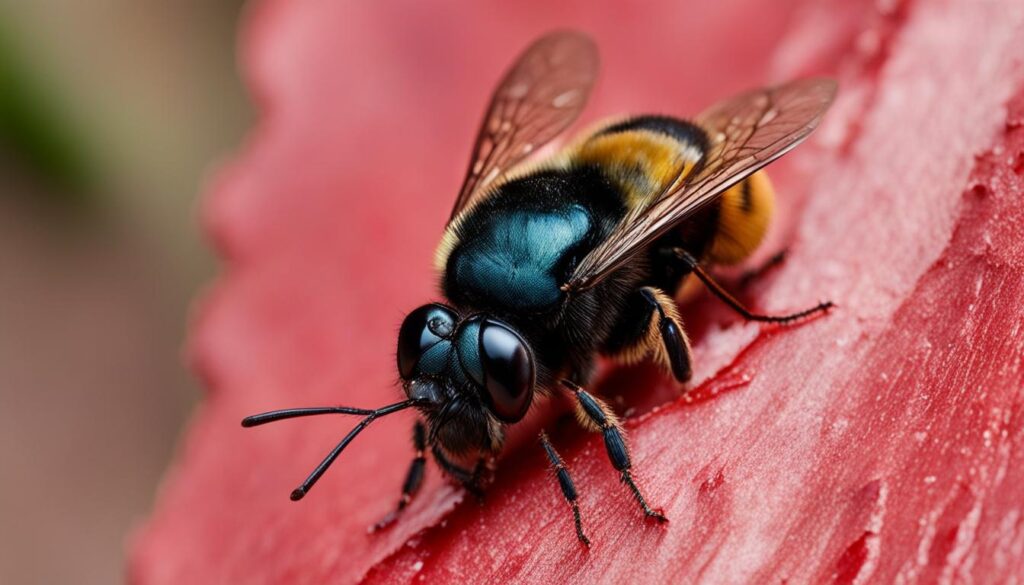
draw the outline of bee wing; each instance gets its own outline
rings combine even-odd
[[[523,52],[502,80],[492,97],[477,137],[466,176],[449,220],[455,218],[485,186],[567,128],[580,115],[597,76],[599,63],[596,46],[587,35],[571,31],[559,31],[542,36]]]
[[[716,104],[698,116],[695,121],[708,135],[710,147],[696,168],[685,176],[679,175],[660,192],[648,198],[648,202],[630,211],[607,239],[582,259],[562,290],[581,291],[592,287],[652,242],[674,227],[704,204],[793,148],[815,129],[835,97],[836,85],[833,80],[820,78],[794,81],[780,86],[751,91]]]

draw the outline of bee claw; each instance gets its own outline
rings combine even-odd
[[[653,510],[646,513],[646,517],[655,520],[659,524],[668,524],[669,520],[663,513],[661,510]]]

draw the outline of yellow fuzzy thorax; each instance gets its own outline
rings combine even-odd
[[[604,134],[597,134],[581,141],[567,154],[576,163],[600,165],[624,193],[626,206],[632,208],[641,206],[660,194],[674,180],[689,173],[700,158],[700,153],[680,148],[679,142],[667,136],[644,130],[638,130]]]

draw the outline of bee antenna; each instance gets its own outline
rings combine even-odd
[[[300,486],[291,492],[290,499],[296,501],[302,499],[354,438],[376,419],[405,409],[417,405],[419,401],[411,399],[372,410],[344,407],[326,407],[291,409],[280,410],[254,415],[243,419],[242,426],[247,427],[259,425],[283,419],[324,414],[348,414],[365,415],[364,419],[357,424],[332,450],[309,475]]]
[[[373,413],[373,410],[338,406],[336,407],[324,407],[298,408],[277,410],[253,415],[244,418],[241,423],[243,427],[252,427],[280,420],[301,417],[325,414],[340,414],[361,415],[365,416]]]

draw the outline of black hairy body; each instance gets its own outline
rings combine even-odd
[[[737,264],[750,256],[764,235],[773,211],[774,191],[761,168],[793,147],[815,128],[835,95],[834,81],[810,79],[744,93],[714,105],[689,122],[666,116],[638,116],[604,123],[545,160],[524,165],[529,156],[573,123],[582,110],[598,73],[597,51],[592,41],[579,33],[560,31],[541,37],[520,56],[496,88],[473,147],[470,164],[434,259],[446,303],[428,303],[407,314],[398,335],[397,367],[406,400],[379,408],[323,407],[277,410],[245,418],[243,427],[291,418],[332,413],[365,416],[290,495],[301,500],[352,440],[374,419],[413,407],[418,414],[413,433],[414,456],[396,509],[376,527],[388,525],[409,503],[422,483],[428,453],[446,475],[476,494],[484,488],[504,443],[506,428],[521,421],[542,395],[563,391],[575,400],[577,419],[585,430],[601,433],[609,460],[646,516],[662,522],[666,518],[648,503],[636,482],[623,427],[609,405],[583,388],[591,380],[597,354],[629,363],[653,359],[681,384],[691,378],[692,353],[675,301],[697,281],[748,320],[782,323],[827,310],[831,302],[779,317],[751,313],[712,278],[708,266]],[[578,541],[588,546],[572,474],[544,432],[538,437],[572,512]]]

